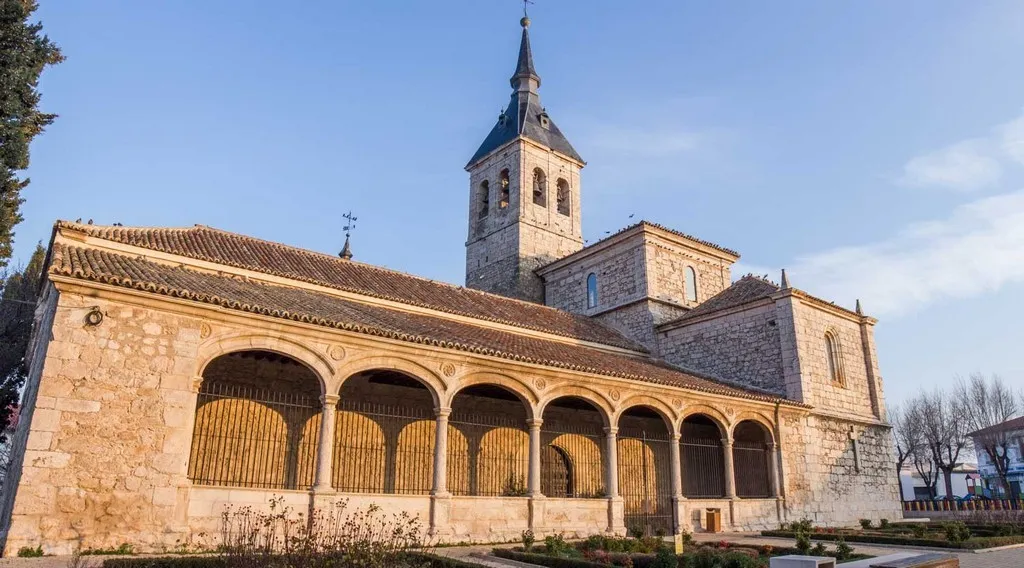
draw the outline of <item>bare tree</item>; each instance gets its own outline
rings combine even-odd
[[[1020,415],[1021,408],[1018,404],[1017,395],[1003,381],[998,375],[993,375],[988,381],[981,373],[973,373],[968,380],[959,376],[955,388],[955,396],[965,410],[965,419],[974,442],[976,452],[983,453],[993,465],[1003,487],[1009,491],[1011,500],[1016,501],[1017,497],[1015,489],[1008,481],[1007,476],[1010,462],[1009,453],[1012,432],[1000,426],[1004,423]]]
[[[958,398],[938,390],[928,393],[922,392],[916,400],[919,405],[918,416],[922,423],[924,441],[935,466],[943,475],[946,499],[952,498],[952,474],[954,469],[961,465],[960,457],[970,445],[969,430],[965,416],[965,410]]]
[[[896,457],[898,485],[901,489],[902,496],[902,481],[900,475],[904,466],[916,456],[923,448],[923,430],[919,421],[914,415],[916,408],[913,402],[891,406],[888,411],[889,421],[891,426],[897,453]]]
[[[903,410],[905,423],[910,427],[903,430],[905,438],[904,444],[914,449],[910,454],[910,461],[926,486],[930,499],[934,499],[936,495],[935,486],[937,482],[939,473],[935,466],[935,463],[925,437],[924,419],[922,415],[922,407],[921,396],[906,403]]]

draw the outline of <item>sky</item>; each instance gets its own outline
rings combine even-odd
[[[850,308],[859,297],[867,313],[878,318],[876,341],[889,404],[973,372],[997,373],[1015,387],[1024,388],[1024,80],[1019,58],[1024,49],[1024,3],[1017,0],[680,1],[538,0],[530,7],[532,44],[545,107],[587,162],[581,182],[584,237],[593,241],[642,217],[736,250],[743,255],[733,274],[766,274],[775,281],[784,266],[792,285]],[[31,182],[17,233],[14,263],[26,261],[37,241],[47,242],[55,219],[91,219],[100,224],[179,226],[203,224],[329,253],[341,250],[345,211],[359,217],[351,242],[356,259],[461,285],[470,187],[464,167],[508,100],[520,35],[521,3],[511,0],[338,2],[41,0],[37,16],[68,59],[42,77],[43,109],[61,116],[32,146]]]

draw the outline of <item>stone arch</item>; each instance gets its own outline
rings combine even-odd
[[[677,420],[677,415],[668,404],[647,395],[639,394],[635,394],[627,397],[617,408],[612,416],[612,423],[617,425],[621,417],[631,409],[643,406],[648,407],[659,415],[665,422],[665,426],[668,432],[672,432],[676,430]]]
[[[379,370],[386,370],[399,371],[418,381],[424,385],[432,398],[434,406],[439,408],[445,407],[441,401],[448,402],[446,395],[447,386],[438,374],[419,363],[412,360],[393,356],[378,356],[372,355],[349,362],[339,369],[335,375],[335,380],[329,384],[330,392],[334,394],[339,394],[346,380],[364,371]]]
[[[613,424],[611,417],[615,414],[610,400],[598,391],[584,386],[577,386],[567,385],[553,389],[544,396],[537,405],[536,416],[543,417],[544,412],[552,401],[565,397],[573,397],[581,399],[593,405],[598,411],[606,428]]]
[[[692,416],[698,414],[703,415],[712,420],[718,427],[723,438],[728,437],[731,432],[732,422],[728,419],[724,413],[711,406],[700,404],[686,406],[680,414],[679,421],[679,427],[681,427],[683,421]]]
[[[240,351],[259,350],[272,352],[287,356],[308,367],[319,380],[322,395],[328,391],[329,382],[335,375],[335,369],[322,355],[302,344],[289,339],[267,335],[237,334],[209,340],[198,347],[196,377],[202,377],[211,362],[221,356]]]
[[[772,496],[771,452],[772,436],[770,427],[753,418],[738,421],[734,428],[734,440],[732,450],[733,455],[736,495],[741,498],[768,498]]]
[[[535,392],[526,382],[508,375],[484,371],[478,371],[460,378],[451,388],[445,399],[445,405],[451,407],[457,395],[462,391],[470,387],[482,385],[492,385],[500,387],[514,395],[523,403],[529,420],[541,415],[537,413],[539,399]]]
[[[755,422],[761,425],[765,430],[767,435],[768,443],[775,444],[775,425],[769,418],[760,412],[752,411],[743,411],[736,415],[729,429],[729,436],[731,440],[734,436],[735,430],[742,422],[747,421]]]

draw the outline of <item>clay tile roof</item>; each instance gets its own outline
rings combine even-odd
[[[445,316],[424,315],[361,302],[307,289],[282,286],[195,271],[184,266],[172,267],[144,259],[57,242],[53,245],[49,275],[62,276],[208,304],[234,310],[376,336],[553,367],[647,382],[736,397],[802,406],[758,390],[731,385],[673,367],[646,357],[614,353],[578,344],[571,344],[463,323]]]
[[[56,225],[110,241],[328,287],[343,291],[478,319],[646,353],[646,349],[613,329],[592,319],[541,305],[430,280],[386,269],[199,225],[185,228],[152,228],[90,225],[60,221]]]
[[[705,315],[736,307],[768,297],[780,290],[779,286],[764,279],[753,275],[746,275],[721,292],[681,316],[662,325],[667,326],[675,323],[690,320]]]
[[[978,430],[969,434],[971,437],[988,435],[1020,430],[1024,430],[1024,417],[1019,417],[999,424]]]

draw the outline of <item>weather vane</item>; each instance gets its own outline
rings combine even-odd
[[[351,260],[352,254],[349,240],[351,233],[356,227],[356,219],[351,210],[342,216],[348,222],[343,228],[346,237],[343,249],[339,254],[342,259]]]
[[[356,225],[357,217],[354,216],[351,210],[342,216],[347,220],[347,224],[343,228],[347,240],[350,237],[351,231],[355,229]]]
[[[528,16],[527,9],[529,4],[530,5],[535,4],[534,0],[523,0],[524,17]]]

